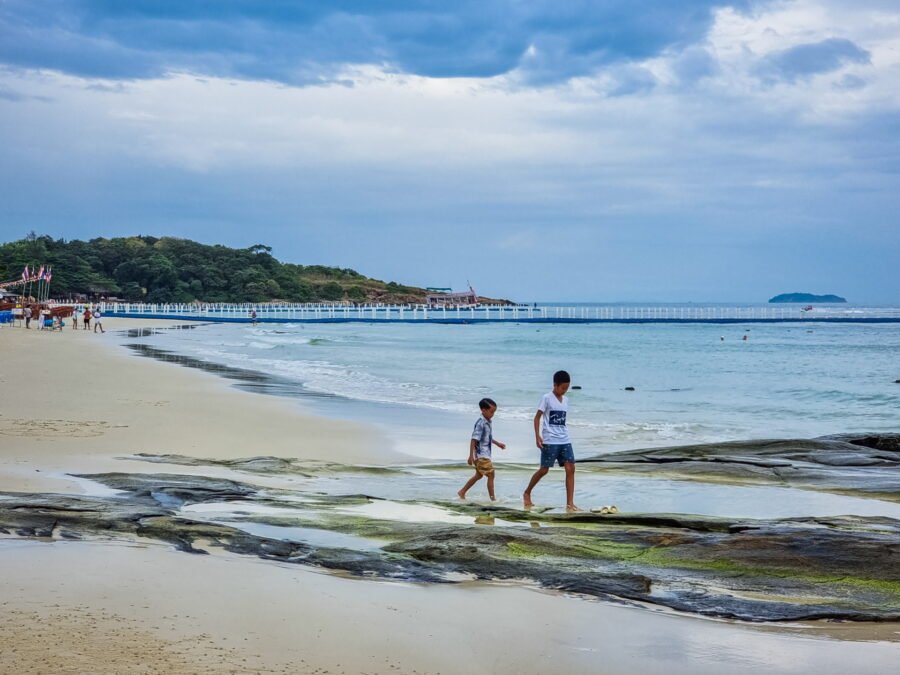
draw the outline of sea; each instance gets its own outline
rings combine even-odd
[[[553,372],[563,369],[571,374],[569,425],[579,458],[622,450],[748,439],[814,437],[833,434],[900,431],[900,324],[847,324],[807,321],[794,323],[700,324],[556,324],[499,323],[456,325],[380,323],[314,324],[205,324],[190,330],[162,331],[141,339],[140,343],[207,363],[255,371],[292,384],[272,392],[294,396],[307,411],[327,417],[359,421],[378,426],[390,447],[425,461],[464,461],[472,426],[479,415],[478,400],[488,396],[498,403],[493,436],[509,445],[502,457],[514,462],[536,462],[532,419],[540,397],[551,388]]]

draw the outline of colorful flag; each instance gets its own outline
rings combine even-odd
[[[25,266],[22,274],[22,278],[23,282],[27,283],[29,274],[28,264]]]
[[[51,280],[52,278],[52,267],[49,267],[46,272],[45,280],[46,280],[48,284]]]
[[[44,266],[42,265],[39,270],[37,278],[39,281],[44,279]]]

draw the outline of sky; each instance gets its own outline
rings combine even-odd
[[[836,293],[858,303],[900,303],[900,4],[895,0],[481,0],[443,1],[279,0],[0,0],[0,241],[19,239],[32,230],[67,239],[135,235],[176,236],[239,247],[265,243],[281,261],[351,267],[367,275],[414,285],[463,288],[469,280],[480,294],[524,301],[763,301],[780,292]]]

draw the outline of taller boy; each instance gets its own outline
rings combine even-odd
[[[557,371],[553,377],[553,390],[542,397],[534,418],[535,441],[537,446],[541,451],[541,466],[533,475],[523,495],[525,509],[534,506],[530,495],[533,489],[555,463],[564,468],[567,500],[567,511],[572,512],[580,510],[574,503],[575,467],[575,460],[567,425],[568,404],[565,395],[569,388],[571,380],[567,371]]]

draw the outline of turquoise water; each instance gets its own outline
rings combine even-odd
[[[541,395],[549,389],[552,372],[563,367],[570,372],[577,389],[570,394],[570,425],[578,456],[623,449],[738,439],[817,436],[834,433],[900,430],[900,341],[900,325],[800,324],[738,325],[406,325],[343,324],[333,325],[206,325],[191,331],[174,331],[143,339],[150,345],[216,363],[252,369],[296,381],[299,391],[325,396],[301,396],[302,404],[320,414],[369,422],[380,425],[397,448],[426,459],[457,459],[466,453],[468,433],[478,415],[477,400],[488,395],[500,403],[494,426],[495,436],[511,445],[500,457],[529,462],[535,458],[531,417]]]

